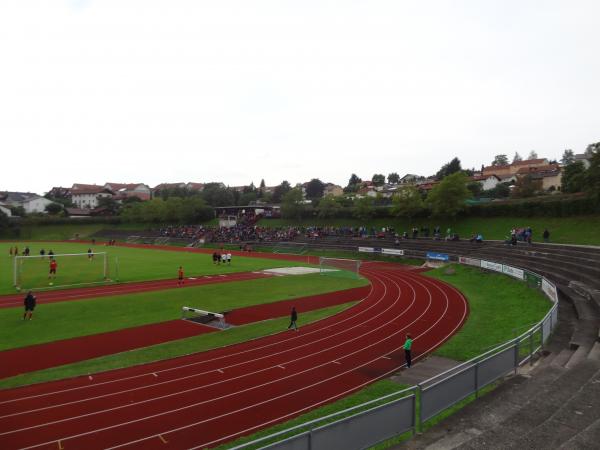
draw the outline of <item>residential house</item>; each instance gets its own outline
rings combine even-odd
[[[99,199],[104,198],[113,198],[115,192],[103,186],[96,185],[74,184],[71,190],[72,202],[77,208],[84,209],[96,209],[99,205]]]
[[[4,213],[6,216],[11,217],[12,217],[12,213],[9,206],[4,204],[0,203],[0,212]]]
[[[5,208],[22,207],[27,214],[34,213],[46,213],[46,206],[55,202],[53,202],[37,194],[33,193],[11,192],[0,192],[0,201],[4,206]]]
[[[141,183],[105,183],[104,188],[105,188],[115,193],[115,200],[121,201],[127,198],[136,197],[143,201],[150,200],[152,192],[149,186],[145,184]]]
[[[424,177],[418,175],[412,174],[406,174],[399,180],[399,184],[414,184],[423,179]]]
[[[152,189],[152,197],[154,198],[158,196],[160,196],[160,192],[164,190],[179,189],[186,189],[187,187],[187,183],[179,182],[181,183],[162,183],[156,186]]]
[[[559,164],[546,164],[548,165],[533,167],[521,168],[517,173],[517,177],[521,177],[529,174],[533,179],[542,181],[542,190],[560,191],[562,187],[562,173]]]
[[[470,176],[470,180],[474,182],[478,182],[481,186],[483,191],[488,190],[495,188],[500,181],[499,177],[495,175],[475,175],[471,177]]]
[[[324,188],[324,192],[323,195],[326,196],[330,195],[336,197],[342,196],[343,194],[343,189],[341,186],[333,184],[334,183],[326,183]]]
[[[56,199],[70,199],[71,197],[71,188],[59,187],[53,187],[47,194],[48,197]]]
[[[518,161],[511,164],[505,165],[488,166],[483,168],[482,173],[484,175],[495,175],[501,178],[505,176],[516,175],[519,170],[524,168],[537,167],[544,166],[549,164],[547,158],[541,158],[539,159],[535,159]]]
[[[191,191],[197,192],[201,192],[204,190],[205,184],[203,183],[189,182],[186,184],[186,188]]]
[[[578,162],[578,161],[582,162],[586,170],[587,169],[590,167],[591,163],[588,155],[586,154],[575,154],[574,157],[574,162]]]

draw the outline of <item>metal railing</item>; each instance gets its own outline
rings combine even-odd
[[[425,422],[472,395],[478,396],[481,390],[509,373],[516,372],[521,365],[533,362],[534,355],[544,346],[558,322],[558,304],[555,286],[545,278],[535,273],[518,268],[497,263],[496,271],[518,278],[519,270],[523,270],[521,280],[527,282],[529,273],[541,281],[535,284],[554,304],[542,320],[517,337],[416,385],[398,392],[377,398],[356,406],[235,446],[231,450],[240,450],[250,448],[292,450],[364,449],[405,433],[421,430]],[[469,258],[468,264],[473,266],[474,259]],[[376,405],[364,410],[356,412],[372,405]]]

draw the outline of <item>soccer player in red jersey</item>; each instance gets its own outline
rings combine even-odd
[[[56,277],[57,263],[55,259],[51,259],[50,265],[49,276],[48,278],[54,280]],[[54,284],[53,283],[51,280],[50,285]]]
[[[178,272],[178,285],[180,286],[184,284],[184,272],[182,266],[180,266]]]

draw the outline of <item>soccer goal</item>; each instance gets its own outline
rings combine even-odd
[[[321,257],[319,258],[320,272],[321,275],[333,276],[351,278],[359,278],[360,276],[359,272],[361,264],[360,260],[337,258]]]
[[[14,286],[18,289],[37,289],[85,285],[110,282],[109,275],[108,256],[106,252],[97,253],[57,254],[52,255],[18,256],[14,257],[13,276]],[[55,261],[55,273],[51,273],[51,267]]]

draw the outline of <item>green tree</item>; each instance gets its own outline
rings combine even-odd
[[[220,206],[229,206],[235,204],[235,198],[233,194],[233,190],[224,186],[222,183],[207,183],[204,188],[202,192],[202,197],[208,205],[215,207]]]
[[[530,160],[534,159],[538,159],[538,155],[536,151],[535,150],[531,150],[529,154],[527,159]]]
[[[337,217],[342,208],[342,207],[335,197],[331,195],[327,195],[322,198],[319,202],[317,208],[318,218],[332,218]]]
[[[389,174],[388,175],[387,179],[389,184],[398,184],[400,180],[400,177],[398,173],[394,172],[393,172]]]
[[[483,191],[482,194],[483,197],[494,198],[507,198],[510,194],[510,190],[509,183],[498,183],[494,188],[487,190]]]
[[[9,218],[4,212],[0,211],[0,235],[1,235],[8,229],[9,225]]]
[[[323,182],[317,178],[313,178],[307,183],[306,188],[306,197],[310,199],[318,199],[324,196],[323,195],[325,186]]]
[[[292,189],[284,195],[282,200],[281,209],[282,217],[286,219],[301,219],[306,209],[304,202],[302,191],[299,187]]]
[[[120,206],[112,197],[102,197],[98,198],[98,208],[103,208],[108,212],[112,214],[116,214],[119,212]]]
[[[542,189],[542,184],[541,180],[534,180],[530,174],[523,176],[518,178],[514,188],[512,192],[512,196],[516,198],[528,198],[533,196]]]
[[[49,204],[45,207],[45,211],[49,213],[51,215],[57,215],[63,212],[64,208],[62,204],[54,202]]]
[[[467,184],[467,188],[471,194],[473,198],[479,198],[481,195],[483,191],[483,187],[482,187],[481,183],[480,183],[476,181],[472,181],[474,182],[470,182]]]
[[[498,156],[497,154],[492,162],[492,166],[497,166],[508,165],[509,163],[508,158],[506,154],[499,154]]]
[[[593,148],[590,159],[590,166],[585,173],[584,182],[584,189],[590,194],[600,201],[600,143],[595,143]]]
[[[357,192],[359,189],[362,182],[362,179],[357,176],[356,174],[352,174],[349,180],[348,185],[344,188],[344,192],[348,193]]]
[[[382,174],[374,174],[372,178],[372,181],[375,186],[380,186],[384,184],[385,184],[385,176]]]
[[[258,190],[258,198],[262,198],[264,196],[266,185],[264,179],[262,179]]]
[[[22,206],[11,206],[10,209],[12,215],[14,216],[21,217],[25,217],[27,214],[24,207]]]
[[[523,160],[522,159],[521,155],[517,152],[515,152],[515,154],[513,158],[512,163],[518,162]]]
[[[596,142],[598,143],[593,143],[588,145],[586,148],[585,154],[588,158],[590,157],[596,152],[600,151],[600,142]]]
[[[563,192],[570,193],[580,192],[584,189],[585,183],[585,167],[582,161],[576,161],[578,162],[573,162],[564,167],[562,175],[562,188]]]
[[[565,149],[563,153],[561,160],[561,163],[566,166],[574,162],[575,161],[574,156],[574,151],[570,149]]]
[[[374,208],[374,198],[367,196],[355,200],[354,216],[360,219],[366,220],[373,217],[375,211]]]
[[[447,176],[451,175],[458,172],[462,171],[460,160],[456,157],[449,162],[443,165],[441,169],[437,172],[435,177],[437,180],[441,180]]]
[[[396,193],[392,199],[392,213],[398,217],[407,217],[410,221],[416,216],[423,212],[425,204],[424,203],[419,190],[414,186],[407,186]]]
[[[468,179],[466,175],[461,172],[457,172],[446,177],[429,192],[426,202],[430,205],[432,212],[435,216],[456,218],[454,217],[465,208],[465,201],[469,198],[470,194],[466,186]]]
[[[283,196],[292,189],[291,186],[288,181],[284,180],[282,183],[274,188],[272,196],[272,202],[275,203],[281,203]]]

